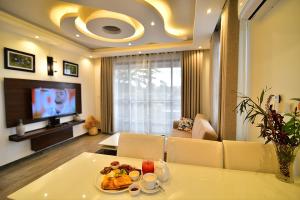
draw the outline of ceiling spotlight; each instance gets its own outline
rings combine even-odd
[[[143,52],[140,51],[137,53],[141,54]]]
[[[210,14],[212,10],[210,8],[208,9],[207,10],[207,14]]]
[[[77,39],[79,37],[81,36],[78,34],[76,34]]]
[[[155,22],[153,21],[149,24],[152,26],[156,25],[155,24]]]
[[[129,41],[128,45],[131,46],[132,45]]]
[[[198,49],[202,49],[202,46],[199,46]]]
[[[90,54],[89,58],[93,58],[92,54],[91,56]]]
[[[40,37],[36,35],[35,38],[38,39]]]

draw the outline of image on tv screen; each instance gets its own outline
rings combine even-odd
[[[76,113],[76,90],[74,89],[63,89],[41,88],[35,88],[33,89],[32,90],[32,107],[33,119],[37,119],[50,117],[55,116],[71,114]]]

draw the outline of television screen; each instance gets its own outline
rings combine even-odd
[[[33,88],[32,91],[32,107],[33,119],[37,119],[50,117],[63,115],[72,114],[76,113],[76,90],[74,89],[62,89],[42,88]]]

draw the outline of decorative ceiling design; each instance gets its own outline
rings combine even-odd
[[[186,40],[187,38],[188,31],[185,29],[177,26],[172,16],[174,15],[172,11],[168,1],[160,0],[144,0],[148,3],[154,7],[160,14],[163,20],[164,24],[164,28],[165,30],[170,36],[175,37]]]
[[[51,10],[50,15],[52,21],[60,28],[63,21],[68,18],[73,18],[75,26],[80,32],[88,37],[101,41],[114,43],[129,42],[136,40],[142,37],[145,30],[143,25],[135,19],[129,16],[123,14],[110,11],[106,10],[100,10],[90,9],[76,5],[67,5],[55,7]],[[120,33],[124,32],[130,32],[125,30],[132,28],[134,29],[133,33],[128,35]],[[121,38],[113,38],[109,36],[111,34],[117,34],[120,36],[125,35],[125,37]],[[104,27],[109,27],[120,30],[115,33],[112,31],[107,31],[107,28]],[[105,35],[103,32],[95,30],[95,26],[104,30],[106,30]],[[120,21],[127,24],[131,27],[121,26],[119,27]],[[98,18],[103,20],[99,22]],[[118,24],[115,26],[113,25]]]
[[[106,51],[109,55],[112,50],[126,52],[126,51],[145,52],[150,52],[151,48],[167,50],[171,48],[175,50],[194,49],[199,47],[204,48],[209,48],[209,38],[219,18],[225,0],[118,0],[17,0],[0,0],[0,10],[21,19],[64,37],[92,50],[96,53]],[[208,15],[207,11],[208,9],[212,11]],[[38,38],[43,41],[43,36]]]
[[[146,30],[143,23],[148,23],[144,20],[141,22],[129,15],[104,9],[99,4],[99,8],[96,8],[91,5],[92,1],[82,3],[79,1],[72,1],[68,0],[67,3],[63,3],[60,5],[53,7],[50,12],[50,17],[53,23],[62,30],[67,30],[70,26],[63,26],[65,20],[70,23],[82,34],[89,38],[102,42],[103,45],[112,47],[116,44],[124,43],[128,43],[128,45],[136,45],[132,43],[144,36],[145,32],[153,27],[150,27]],[[169,0],[142,0],[140,5],[150,7],[152,13],[159,13],[159,20],[163,25],[166,35],[163,37],[169,37],[169,40],[173,41],[181,41],[189,39],[191,31],[189,33],[188,29],[192,31],[192,27],[187,28],[177,23],[172,16],[174,16]],[[114,29],[118,29],[118,32],[107,31],[104,27],[114,27]],[[194,0],[186,0],[186,3],[195,3]],[[151,21],[149,26],[155,26],[155,21]],[[153,41],[149,41],[149,43],[153,43]],[[143,39],[147,41],[147,38]],[[141,42],[136,44],[142,44]]]

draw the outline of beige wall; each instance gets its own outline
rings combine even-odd
[[[81,83],[82,89],[82,118],[89,114],[95,114],[95,84],[94,67],[92,61],[85,57],[81,57],[79,54],[71,53],[65,50],[61,50],[60,47],[51,45],[44,43],[42,38],[39,40],[30,39],[11,32],[0,30],[0,47],[1,51],[0,60],[0,133],[0,166],[33,153],[30,148],[30,140],[26,140],[21,142],[14,142],[8,141],[8,136],[15,133],[15,128],[6,128],[5,121],[4,96],[3,85],[3,80],[5,77],[10,78],[16,78],[53,81]],[[3,52],[4,47],[10,48],[30,53],[35,54],[36,64],[36,73],[31,73],[4,69]],[[62,69],[62,63],[63,59],[80,64],[79,65],[79,78],[63,76]],[[49,56],[53,56],[55,61],[54,67],[58,72],[52,77],[47,75],[47,64],[46,57]],[[27,131],[43,127],[47,124],[43,122],[26,125],[26,131]],[[74,134],[79,135],[87,131],[82,128],[82,124],[74,127]],[[62,121],[71,120],[72,117],[62,118]]]
[[[250,96],[254,98],[259,95],[262,89],[267,86],[272,88],[271,92],[276,95],[280,94],[282,97],[282,101],[279,106],[279,111],[282,112],[288,111],[292,103],[289,99],[295,97],[300,98],[300,57],[300,28],[299,24],[300,14],[300,0],[284,0],[281,1],[261,19],[251,21],[250,24]],[[257,140],[260,130],[252,125],[249,130],[248,137],[249,140]],[[298,153],[298,167],[295,169],[300,176],[300,153]]]
[[[300,77],[300,28],[299,24],[300,14],[299,10],[300,6],[300,0],[285,0],[280,2],[265,16],[259,20],[252,21],[250,25],[250,78],[251,84],[250,95],[254,97],[258,96],[263,88],[267,86],[272,88],[272,93],[282,95],[282,103],[280,103],[279,108],[280,112],[285,112],[292,102],[288,99],[295,97],[300,97],[300,85],[299,81]],[[259,132],[257,128],[251,128],[250,135],[250,139],[256,139]]]

